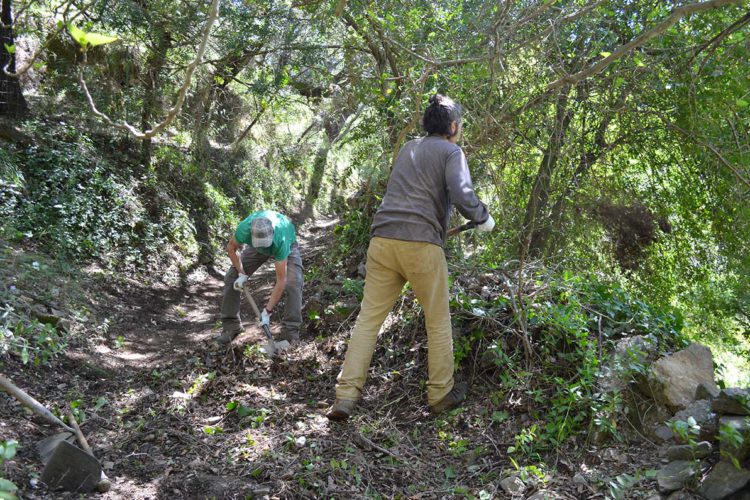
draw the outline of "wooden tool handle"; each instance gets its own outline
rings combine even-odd
[[[93,453],[86,439],[80,429],[77,422],[75,417],[70,410],[67,410],[66,413],[67,418],[83,450],[93,456]]]
[[[89,444],[80,429],[75,417],[69,409],[66,413],[67,418],[77,438],[79,443],[84,451],[93,456],[93,452]],[[102,469],[100,480],[96,487],[98,492],[104,493],[110,490],[111,486],[111,481]]]
[[[447,236],[449,237],[454,236],[464,231],[469,230],[475,228],[477,224],[474,222],[469,222],[460,226],[452,228],[447,232]]]
[[[261,320],[261,313],[259,309],[252,296],[247,288],[248,287],[243,287],[244,292],[247,299],[250,305],[259,321]]]
[[[16,399],[22,404],[31,410],[36,414],[42,417],[51,423],[60,426],[71,433],[75,430],[67,425],[53,414],[45,407],[35,399],[29,395],[24,391],[13,384],[9,379],[2,375],[0,375],[0,388]]]

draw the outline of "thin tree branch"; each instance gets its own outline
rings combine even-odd
[[[711,48],[710,53],[711,54],[717,49],[721,42],[735,32],[747,25],[750,20],[750,11],[743,16],[743,17],[738,20],[707,42],[699,47],[699,48],[693,56],[688,64],[691,64],[700,53],[710,47]],[[700,74],[710,58],[708,55],[701,64],[697,74]]]
[[[729,169],[738,180],[750,188],[750,179],[743,176],[738,167],[733,164],[723,156],[719,150],[713,145],[700,139],[690,132],[680,127],[672,122],[660,113],[656,114],[667,127],[676,131],[695,142],[696,144],[709,150],[723,165]]]
[[[415,84],[414,100],[415,104],[412,116],[407,124],[400,132],[395,142],[392,156],[391,165],[396,161],[400,148],[407,135],[419,121],[420,115],[420,110],[422,102],[421,97],[424,91],[424,86],[427,79],[436,70],[435,66],[428,66]]]
[[[177,99],[174,105],[169,111],[165,119],[150,130],[144,131],[140,131],[126,122],[116,123],[106,114],[98,110],[90,93],[83,77],[83,67],[79,71],[79,80],[92,112],[114,128],[128,132],[138,139],[148,139],[154,137],[169,125],[174,119],[181,109],[183,104],[195,70],[202,62],[204,53],[205,53],[211,30],[218,17],[220,0],[212,0],[205,26],[203,36],[197,51],[195,59],[188,65],[184,82],[178,94]]]
[[[629,42],[621,46],[592,66],[574,74],[565,76],[548,84],[545,90],[549,91],[567,84],[571,85],[579,82],[602,71],[613,62],[617,60],[635,48],[662,34],[684,17],[693,14],[729,5],[740,4],[743,0],[710,0],[705,2],[686,5],[675,8],[667,18],[653,28],[648,30]]]

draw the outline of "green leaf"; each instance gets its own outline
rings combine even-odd
[[[249,407],[243,405],[239,405],[241,406],[237,409],[237,413],[239,417],[243,418],[253,413],[253,409]]]
[[[68,23],[68,29],[71,36],[77,43],[83,47],[87,46],[85,39],[86,33],[71,23]]]
[[[8,44],[4,44],[4,46],[7,52],[12,55],[15,54],[16,50],[16,48],[15,44],[11,44],[11,45]]]
[[[743,99],[737,99],[736,101],[736,105],[743,108],[748,106],[750,104],[747,100]]]
[[[0,446],[0,450],[2,450],[2,458],[6,460],[10,460],[15,456],[17,449],[18,445],[17,441],[13,440],[9,440],[3,444],[5,445],[1,447]]]
[[[231,401],[227,403],[226,402],[225,408],[229,411],[231,411],[238,407],[238,403],[235,401]]]
[[[120,38],[107,35],[95,33],[86,33],[86,39],[89,44],[93,46],[97,46],[111,43],[116,41]]]
[[[0,492],[8,492],[12,493],[16,491],[17,491],[17,489],[16,485],[8,480],[1,478],[0,479]],[[1,499],[3,497],[1,496],[0,496]]]
[[[606,58],[610,56],[611,54],[611,52],[603,51],[599,54],[604,58]]]
[[[87,33],[77,27],[71,23],[68,24],[68,29],[71,35],[78,44],[84,49],[88,48],[90,46],[97,46],[111,43],[119,39],[116,37],[95,33]]]

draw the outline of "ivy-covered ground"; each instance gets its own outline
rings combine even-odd
[[[14,282],[14,293],[40,301],[48,287],[59,290],[44,301],[69,323],[68,346],[48,360],[32,356],[30,361],[11,350],[2,355],[3,372],[53,410],[73,407],[96,454],[114,485],[102,498],[504,498],[500,481],[515,472],[524,480],[526,498],[538,490],[566,498],[589,498],[617,495],[640,499],[656,492],[652,471],[660,464],[654,444],[618,424],[616,402],[596,397],[593,382],[601,347],[588,342],[587,317],[569,282],[556,307],[537,306],[525,327],[536,361],[524,362],[524,333],[510,319],[518,293],[502,270],[480,273],[452,258],[456,347],[459,376],[472,384],[466,404],[441,418],[430,418],[425,399],[426,343],[423,321],[408,291],[389,317],[379,341],[365,394],[353,418],[345,423],[329,423],[324,415],[333,398],[333,390],[361,293],[361,280],[355,273],[339,274],[331,263],[331,235],[338,221],[326,220],[304,226],[301,241],[306,269],[306,333],[299,344],[272,362],[259,350],[263,337],[253,325],[227,349],[218,349],[210,340],[219,333],[218,314],[222,283],[218,270],[200,268],[180,283],[149,284],[91,269],[84,275],[52,273],[52,263],[3,243],[4,272],[4,294]],[[1,394],[2,437],[19,441],[17,455],[5,463],[5,477],[17,485],[22,498],[78,497],[49,493],[38,480],[41,469],[34,442],[54,431]],[[623,334],[614,317],[598,324],[600,337]],[[579,332],[553,347],[539,332]],[[610,305],[600,296],[599,307],[611,307],[610,315],[634,306],[618,301],[610,290]],[[273,278],[270,268],[255,280],[259,297],[267,292]],[[529,283],[525,294],[544,296],[551,286]],[[636,310],[627,310],[629,326],[639,328]],[[28,280],[36,275],[53,281]],[[39,288],[23,291],[34,282]]]

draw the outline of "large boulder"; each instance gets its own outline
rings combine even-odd
[[[714,379],[714,367],[712,353],[707,347],[693,342],[688,348],[657,360],[652,366],[646,384],[640,384],[640,390],[655,400],[664,404],[674,410],[686,409],[695,399],[696,390],[702,384],[710,391],[719,392]]]
[[[746,416],[750,415],[750,390],[737,388],[728,388],[721,391],[712,402],[712,409],[717,413],[724,415],[731,415]]]
[[[742,489],[750,480],[750,472],[746,469],[738,469],[731,463],[722,461],[716,464],[702,483],[698,492],[708,500],[721,500]]]

